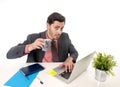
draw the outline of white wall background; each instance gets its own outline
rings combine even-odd
[[[18,43],[23,42],[26,38],[28,34],[33,33],[35,33],[46,30],[46,22],[48,15],[55,11],[59,12],[65,16],[66,18],[66,24],[64,30],[64,31],[69,33],[71,39],[76,48],[79,52],[79,58],[86,53],[94,50],[103,52],[110,53],[115,56],[115,58],[119,59],[120,55],[120,36],[119,32],[120,28],[120,4],[119,0],[58,0],[9,0],[0,0],[0,63],[3,63],[7,61],[24,62],[26,61],[26,56],[22,58],[13,60],[9,60],[6,58],[6,54],[9,49],[13,46],[17,45]]]

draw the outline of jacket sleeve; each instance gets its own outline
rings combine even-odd
[[[7,57],[8,59],[12,59],[16,58],[21,57],[26,54],[24,54],[25,45],[19,45],[12,47],[7,53]]]
[[[35,33],[34,35],[32,34],[30,35],[28,35],[27,40],[26,39],[23,43],[19,44],[18,45],[11,48],[10,49],[7,53],[7,55],[6,55],[8,59],[12,59],[21,57],[25,55],[24,50],[25,50],[25,46],[28,44],[32,43],[35,39],[36,38],[33,39],[34,36],[35,38]]]
[[[78,53],[71,41],[69,38],[69,44],[70,42],[69,47],[69,52],[71,57],[73,57],[73,62],[76,62],[77,56],[78,58]]]
[[[58,48],[59,52],[59,55],[62,62],[65,61],[68,56],[71,56],[73,58],[73,62],[75,62],[78,56],[78,52],[74,46],[71,41],[71,39],[70,39],[68,34],[64,32],[63,34],[62,32],[62,34],[58,42],[59,42],[59,50]]]

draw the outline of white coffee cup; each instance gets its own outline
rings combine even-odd
[[[50,49],[51,43],[51,39],[44,39],[44,45],[42,49],[42,51],[48,51]]]

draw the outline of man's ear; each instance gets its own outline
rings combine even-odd
[[[50,27],[50,24],[46,23],[46,25],[47,31]]]

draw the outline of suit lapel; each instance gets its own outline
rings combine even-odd
[[[63,44],[62,43],[62,38],[59,38],[58,41],[58,56],[60,61],[61,61],[62,55]]]

